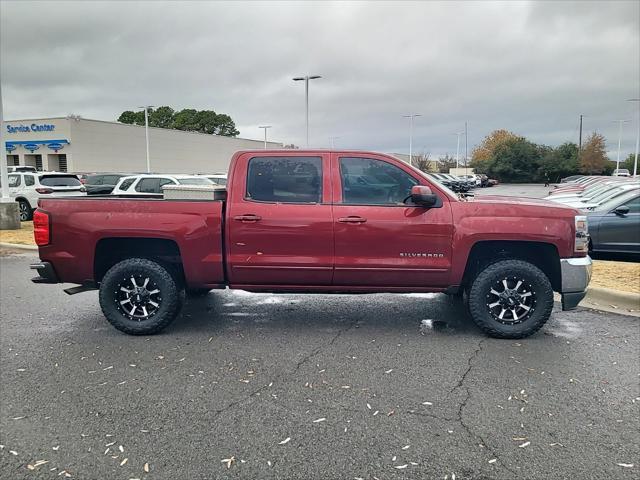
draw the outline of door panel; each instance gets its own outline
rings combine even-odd
[[[426,180],[413,175],[409,169],[384,157],[366,157],[376,162],[365,165],[356,161],[341,161],[341,157],[334,155],[332,162],[332,175],[336,200],[333,207],[335,235],[335,260],[334,285],[386,286],[390,287],[417,286],[448,286],[451,264],[452,221],[449,201],[446,197],[439,208],[427,208],[405,205],[400,201],[408,195],[411,183],[403,180],[403,175],[408,175],[417,184],[429,185]],[[357,202],[368,202],[376,205],[353,204]],[[389,169],[387,164],[399,171]]]
[[[597,250],[640,253],[640,213],[630,213],[623,216],[614,213],[610,213],[601,219],[598,230],[599,245],[595,245]]]
[[[309,155],[293,157],[266,153],[258,155],[244,154],[236,159],[233,178],[241,178],[241,182],[233,181],[227,216],[227,248],[230,267],[228,273],[231,285],[330,285],[333,271],[333,229],[330,179],[322,174],[329,171],[329,159],[327,154]]]

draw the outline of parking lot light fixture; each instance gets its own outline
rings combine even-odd
[[[296,77],[293,78],[294,81],[305,81],[305,105],[306,127],[306,147],[309,148],[309,80],[319,79],[323,77],[319,75],[306,75],[308,76]]]
[[[264,130],[264,148],[266,151],[267,147],[267,130],[273,127],[270,125],[266,125],[257,127]]]
[[[636,177],[637,173],[638,156],[639,152],[640,144],[640,98],[634,98],[627,101],[634,102],[638,102],[638,111],[637,126],[637,130],[635,150],[635,155],[633,172],[633,176]]]
[[[145,119],[145,129],[146,151],[146,169],[147,173],[150,173],[150,165],[149,142],[149,130],[148,113],[149,109],[153,108],[155,106],[150,105],[146,106],[137,107],[140,109],[144,109]]]
[[[622,119],[613,121],[613,123],[618,123],[619,128],[618,131],[618,144],[617,151],[616,170],[618,170],[619,169],[620,157],[621,141],[622,135],[622,125],[623,123],[627,123],[630,121],[626,120],[620,120]]]
[[[403,118],[409,118],[410,120],[410,124],[409,145],[409,165],[412,165],[412,151],[413,129],[413,122],[414,118],[422,116],[421,114],[409,114],[407,115],[403,115]]]

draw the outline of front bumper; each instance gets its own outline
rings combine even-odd
[[[571,310],[577,307],[580,301],[585,297],[592,273],[592,261],[590,256],[585,257],[569,258],[560,260],[561,268],[561,288],[562,310]]]

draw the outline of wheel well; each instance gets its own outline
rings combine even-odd
[[[542,270],[549,279],[554,290],[559,292],[561,285],[561,277],[559,255],[556,247],[552,244],[541,242],[519,241],[482,241],[473,245],[468,258],[462,282],[463,286],[468,286],[482,269],[490,264],[500,260],[509,259],[518,259],[532,263]]]
[[[22,201],[26,202],[29,206],[30,208],[34,208],[33,207],[27,198],[19,196],[14,198],[16,202]]]
[[[166,267],[179,283],[184,284],[184,275],[179,247],[175,241],[165,239],[147,238],[119,238],[103,238],[97,243],[94,259],[94,276],[96,282],[100,282],[108,270],[117,263],[128,258],[145,258],[159,263]]]

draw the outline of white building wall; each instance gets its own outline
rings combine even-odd
[[[145,127],[92,120],[71,120],[72,156],[68,159],[70,171],[100,172],[109,171],[126,173],[146,171],[146,158]],[[232,155],[239,150],[264,148],[264,142],[260,141],[156,128],[149,128],[150,162],[152,172],[163,173],[209,173],[226,172]],[[283,148],[281,143],[267,142],[268,148]]]

